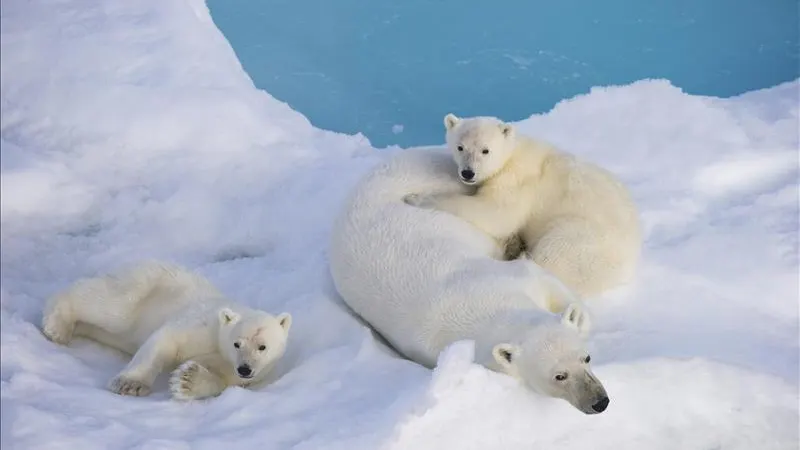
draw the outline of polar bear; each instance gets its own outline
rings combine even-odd
[[[503,260],[504,248],[497,241],[467,222],[447,213],[407,205],[401,199],[411,192],[464,193],[468,188],[455,177],[454,163],[444,148],[405,149],[377,167],[357,185],[334,223],[329,250],[330,270],[335,287],[345,303],[405,357],[429,368],[434,367],[441,351],[454,342],[468,340],[475,342],[476,362],[491,370],[514,377],[531,390],[547,396],[565,399],[587,415],[602,412],[609,404],[608,396],[600,381],[592,374],[585,340],[590,330],[590,317],[582,304],[564,284],[528,259]]]
[[[637,209],[626,187],[608,171],[596,165],[582,161],[549,145],[518,134],[513,126],[492,117],[459,118],[448,113],[444,119],[447,144],[457,165],[456,173],[463,184],[475,188],[474,192],[433,195],[413,193],[404,199],[410,204],[445,211],[468,221],[491,236],[501,240],[519,233],[528,257],[558,277],[579,296],[591,297],[630,281],[639,257],[642,239]]]
[[[146,396],[159,373],[177,367],[170,379],[170,390],[173,398],[179,400],[199,399],[216,396],[229,386],[247,386],[263,381],[284,353],[292,320],[291,314],[285,313],[274,316],[262,311],[244,307],[229,300],[206,279],[180,266],[160,261],[146,261],[119,273],[81,280],[48,300],[43,314],[42,329],[45,336],[55,343],[66,345],[76,336],[86,337],[122,351],[133,356],[132,361],[108,384],[111,391],[121,395]]]

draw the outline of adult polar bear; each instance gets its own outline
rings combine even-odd
[[[476,361],[490,369],[513,376],[536,392],[566,400],[588,415],[603,412],[609,403],[606,391],[589,369],[589,357],[582,340],[589,328],[589,318],[576,298],[561,282],[527,259],[503,261],[504,248],[496,241],[467,222],[447,213],[414,207],[402,201],[411,192],[466,193],[469,188],[457,180],[451,155],[442,149],[408,149],[391,158],[364,178],[355,189],[334,225],[330,251],[330,269],[336,288],[347,304],[405,356],[427,367],[434,367],[440,352],[455,340],[474,340]]]

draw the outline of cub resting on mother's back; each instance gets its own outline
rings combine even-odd
[[[558,277],[563,282],[581,296],[592,296],[629,281],[637,264],[641,247],[641,232],[637,210],[626,187],[609,172],[593,164],[581,161],[546,144],[517,134],[512,126],[492,117],[459,118],[449,113],[444,120],[447,144],[458,166],[458,176],[463,183],[478,188],[472,196],[456,193],[429,195],[419,193],[406,196],[405,202],[413,205],[445,211],[462,218],[501,242],[510,241],[517,233],[522,240],[529,258]]]

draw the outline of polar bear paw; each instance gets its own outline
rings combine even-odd
[[[185,362],[172,372],[169,382],[169,389],[174,400],[185,401],[196,400],[219,395],[225,387],[216,375],[212,374],[209,370],[197,363],[191,360]]]
[[[527,249],[525,243],[519,234],[515,234],[510,237],[503,242],[504,253],[503,260],[509,261],[519,259],[525,257]]]
[[[120,395],[135,396],[145,396],[150,395],[151,387],[138,380],[128,378],[124,376],[117,376],[109,383],[109,389],[113,392]]]
[[[430,209],[434,207],[434,201],[432,197],[426,195],[422,195],[414,193],[410,193],[403,197],[403,201],[407,204],[413,206],[421,208]]]
[[[67,345],[71,342],[73,333],[74,327],[62,318],[57,313],[50,313],[43,318],[42,325],[42,333],[51,341],[60,345]]]

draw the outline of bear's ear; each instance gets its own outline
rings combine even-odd
[[[282,313],[276,317],[277,320],[280,325],[284,330],[284,331],[288,333],[292,323],[292,316],[288,313]]]
[[[221,325],[232,325],[239,321],[240,315],[228,308],[221,308],[219,311],[219,319]]]
[[[501,131],[506,138],[510,138],[514,136],[514,128],[512,125],[505,123],[501,123],[500,125]]]
[[[517,353],[517,348],[511,344],[505,343],[498,343],[492,350],[492,354],[495,360],[501,367],[506,368],[510,368],[514,364]]]
[[[451,113],[449,113],[445,116],[444,120],[445,128],[449,131],[459,123],[461,119]]]
[[[562,314],[561,323],[565,326],[575,329],[581,336],[587,336],[590,330],[591,324],[589,314],[579,303],[570,303],[565,309]]]

